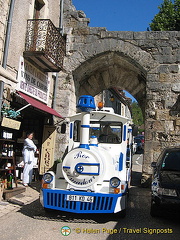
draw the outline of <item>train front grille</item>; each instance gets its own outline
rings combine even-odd
[[[49,208],[55,209],[63,211],[73,212],[82,213],[109,213],[114,212],[114,208],[117,200],[117,196],[115,195],[109,194],[91,193],[82,192],[84,193],[74,192],[69,192],[61,190],[62,191],[47,189],[43,189],[44,203],[44,207]],[[67,195],[71,194],[70,193],[74,195],[78,195],[93,196],[94,198],[93,202],[70,201],[67,200]]]

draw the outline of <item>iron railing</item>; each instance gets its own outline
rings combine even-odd
[[[34,52],[34,55],[39,54],[38,56],[42,55],[52,64],[56,66],[61,69],[63,68],[63,61],[65,54],[65,48],[66,44],[65,39],[51,21],[52,20],[46,19],[29,19],[27,22],[27,27],[26,40],[25,47],[26,57],[28,52],[32,55]]]

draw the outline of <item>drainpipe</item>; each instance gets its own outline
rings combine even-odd
[[[8,52],[10,37],[12,22],[13,12],[14,8],[15,0],[11,0],[10,6],[8,19],[7,26],[6,37],[5,42],[4,53],[2,67],[6,69],[7,62]]]
[[[12,20],[14,8],[15,0],[11,0],[10,4],[8,20],[7,24],[6,35],[4,50],[3,60],[2,62],[2,66],[5,70],[6,69],[7,63],[8,52],[10,39],[11,28],[12,24]],[[0,81],[0,121],[1,119],[1,113],[3,97],[4,86],[4,82],[2,81]]]
[[[60,0],[60,14],[59,27],[61,35],[63,36],[64,32],[63,25],[63,14],[64,4],[64,0]]]
[[[2,106],[3,98],[4,82],[2,81],[0,81],[0,122],[2,118],[1,113]]]
[[[58,81],[58,73],[52,74],[53,76],[54,82],[55,80],[54,86],[54,90],[53,88],[54,95],[53,99],[52,108],[55,109],[56,105],[56,97],[57,93]]]
[[[63,14],[64,4],[64,0],[60,0],[60,10],[59,25],[59,30],[61,35],[63,36]],[[55,108],[56,103],[56,99],[58,84],[58,73],[56,73],[55,79],[54,94],[53,104],[53,108]]]

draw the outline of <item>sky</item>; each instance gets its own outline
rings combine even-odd
[[[72,0],[73,4],[77,10],[83,10],[87,18],[91,18],[90,19],[89,27],[106,27],[108,31],[146,31],[154,17],[159,11],[158,7],[163,3],[163,0]],[[135,100],[132,96],[126,93],[127,96]]]
[[[72,0],[73,4],[77,10],[83,10],[85,13],[87,18],[90,18],[90,22],[89,27],[106,27],[108,31],[146,31],[155,15],[159,12],[158,6],[160,6],[163,2],[163,0]]]

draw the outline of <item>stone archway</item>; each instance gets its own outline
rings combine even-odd
[[[87,94],[94,96],[103,90],[112,87],[118,87],[126,90],[130,93],[136,98],[140,105],[143,111],[145,110],[145,104],[146,82],[146,77],[147,73],[145,72],[143,68],[138,67],[135,65],[125,57],[124,57],[118,52],[105,52],[100,54],[81,64],[73,73],[74,80],[76,84],[78,91],[78,95]]]
[[[64,71],[59,74],[58,108],[64,107],[66,116],[75,112],[76,98],[82,94],[88,94],[95,95],[103,89],[114,86],[118,86],[128,91],[136,98],[144,112],[145,118],[145,147],[143,169],[143,173],[145,177],[151,174],[150,162],[156,161],[163,147],[170,145],[176,146],[179,144],[180,128],[179,112],[174,107],[178,101],[178,97],[180,93],[179,66],[180,59],[179,58],[178,32],[109,32],[102,28],[88,28],[86,19],[83,18],[75,22],[73,17],[73,23],[67,34],[67,55],[64,62]],[[66,96],[66,101],[62,96]]]
[[[112,46],[110,52],[110,49],[103,49],[101,45],[101,51],[96,56],[95,54],[84,61],[81,58],[81,64],[73,72],[73,77],[76,87],[76,91],[77,96],[88,94],[94,96],[103,90],[112,87],[118,87],[126,90],[136,98],[143,112],[143,114],[145,117],[146,103],[147,77],[149,72],[149,66],[150,65],[146,64],[151,62],[153,68],[158,65],[148,54],[135,46],[128,43],[125,49],[128,49],[128,54],[127,52],[113,51]],[[150,173],[149,166],[146,170],[145,175]],[[119,44],[116,40],[115,50]],[[89,49],[84,49],[85,52],[89,53]],[[144,167],[147,167],[147,162],[144,162]],[[110,46],[110,44],[107,45],[107,40],[105,46]],[[139,58],[141,61],[143,57],[143,62],[139,61]],[[96,48],[99,49],[99,47]],[[146,137],[146,131],[145,134]],[[149,154],[149,152],[146,153]]]

